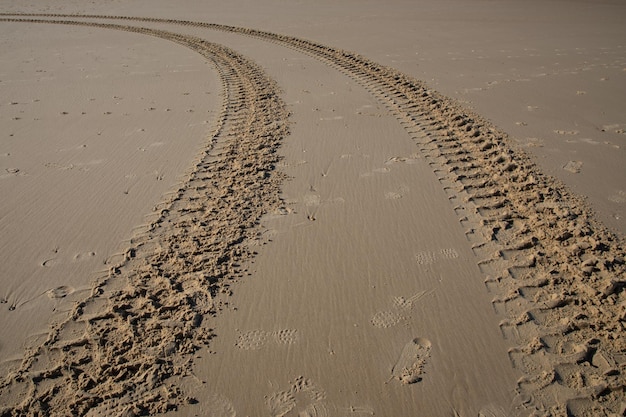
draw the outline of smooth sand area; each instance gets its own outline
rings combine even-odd
[[[301,3],[274,0],[217,2],[106,1],[91,5],[68,0],[27,5],[12,2],[0,8],[0,112],[0,290],[0,415],[13,415],[340,416],[617,416],[626,410],[625,277],[625,180],[626,7],[618,2],[422,1]]]

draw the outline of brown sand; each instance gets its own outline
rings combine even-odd
[[[79,99],[70,97],[58,116],[48,109],[64,104],[56,90],[80,77],[57,63],[45,43],[37,70],[55,70],[47,109],[22,110],[30,119],[48,117],[55,134],[48,148],[8,140],[3,156],[8,160],[5,181],[31,180],[26,190],[36,196],[47,191],[57,203],[56,213],[42,199],[20,200],[19,185],[6,186],[13,197],[3,210],[23,216],[18,230],[10,216],[3,217],[3,257],[4,303],[0,397],[1,415],[127,415],[164,412],[174,415],[352,416],[357,415],[622,415],[625,409],[624,252],[618,238],[621,199],[619,124],[602,144],[576,140],[578,155],[561,165],[566,179],[584,185],[589,160],[599,159],[618,168],[602,177],[597,196],[613,196],[608,212],[588,193],[601,218],[614,218],[613,233],[605,229],[580,198],[541,170],[561,164],[557,158],[527,157],[516,144],[538,142],[512,138],[464,106],[431,89],[450,93],[460,68],[478,78],[490,67],[497,42],[484,44],[487,59],[469,55],[450,75],[425,84],[395,69],[376,63],[377,43],[361,48],[346,35],[359,22],[370,38],[389,26],[393,13],[370,4],[361,9],[333,6],[319,12],[276,3],[247,10],[192,4],[183,12],[160,6],[150,16],[237,25],[245,28],[185,22],[57,16],[6,16],[0,26],[12,44],[48,41],[67,55],[91,45],[121,45],[106,55],[116,62],[102,72],[112,78],[131,41],[143,52],[126,63],[161,75],[148,51],[191,69],[191,87],[179,86],[173,74],[159,81],[155,97],[174,118],[142,119],[141,86],[115,82],[132,102],[116,121],[110,147],[60,158],[67,137],[109,125],[107,112],[81,125]],[[47,176],[43,168],[53,154],[58,172],[89,174],[99,154],[109,172],[154,172],[151,164],[122,147],[143,123],[154,131],[139,154],[182,136],[192,145],[160,150],[156,165],[181,182],[149,187],[129,206],[121,207],[118,183],[105,175],[85,180]],[[101,9],[77,9],[68,1],[65,7],[10,8],[10,12],[83,13],[148,16],[140,6],[112,3]],[[503,90],[489,92],[482,102],[458,78],[474,108],[508,129]],[[597,64],[586,72],[617,70],[620,49],[594,43],[584,54],[598,53]],[[1,106],[3,125],[22,121],[17,107],[35,94],[14,90],[24,95]],[[460,12],[452,1],[445,6],[398,4],[398,9],[433,15]],[[19,64],[3,74],[2,91],[23,79]],[[558,119],[545,112],[530,123],[538,132]],[[64,236],[32,220],[77,227]],[[12,161],[17,152],[41,150],[41,158]],[[104,82],[95,86],[103,99],[117,94]],[[549,105],[529,89],[518,90],[537,102],[537,110]],[[59,248],[30,271],[39,252]],[[17,131],[33,142],[35,122]],[[88,207],[93,191],[112,194]],[[616,94],[591,86],[584,96]],[[74,48],[53,36],[81,39]],[[568,141],[549,145],[570,154]],[[442,68],[431,47],[430,68]],[[567,76],[553,74],[555,92]],[[297,34],[320,43],[279,35],[275,32]],[[44,276],[50,265],[66,276]],[[199,119],[178,109],[202,109]],[[324,44],[346,47],[369,57],[338,50]],[[346,10],[360,10],[359,19],[349,19]],[[372,17],[382,17],[381,26],[367,25]],[[499,12],[482,7],[485,20]],[[25,85],[46,80],[30,75]],[[205,127],[187,132],[177,130],[191,125]],[[26,253],[21,264],[13,261],[16,253]],[[90,253],[93,265],[77,262]],[[48,330],[44,330],[51,310],[56,311]],[[580,122],[566,107],[560,113]],[[281,18],[269,20],[273,11],[282,10]],[[397,35],[399,47],[411,36]],[[604,123],[605,112],[590,122]],[[70,253],[80,255],[62,265]],[[148,106],[148,115],[162,106]]]

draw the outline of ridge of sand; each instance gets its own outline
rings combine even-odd
[[[523,153],[512,147],[506,136],[480,117],[464,110],[452,101],[429,89],[423,84],[392,69],[380,66],[357,55],[294,38],[253,30],[219,25],[154,19],[138,19],[148,21],[194,25],[236,32],[268,39],[305,52],[344,72],[367,89],[394,114],[410,134],[447,194],[477,258],[477,264],[485,274],[487,287],[496,294],[492,304],[507,318],[500,323],[503,334],[517,346],[508,352],[512,362],[525,376],[518,381],[518,392],[523,399],[525,409],[557,414],[581,415],[619,413],[623,411],[625,348],[622,338],[624,315],[624,249],[618,239],[596,222],[584,203],[553,179],[545,177]],[[430,350],[430,342],[425,339],[413,339],[402,352],[391,375],[405,382],[417,382],[427,355],[414,353]],[[145,403],[154,405],[156,411],[171,406],[184,398],[171,392],[171,397],[155,395],[144,397]],[[54,383],[64,372],[58,367],[46,373],[31,375],[37,388],[43,375]],[[141,406],[141,398],[127,398],[105,404],[112,410],[121,410],[132,402]],[[317,392],[308,381],[296,380],[291,389],[293,395],[300,392]],[[422,252],[417,262],[427,264],[448,253]],[[222,274],[227,277],[234,268],[223,265]],[[288,413],[278,404],[272,415]],[[5,384],[2,392],[9,392],[11,384]],[[201,288],[200,283],[193,280],[194,288]],[[378,322],[383,323],[387,318],[380,315]],[[80,338],[79,349],[87,342]],[[415,372],[405,373],[415,365]],[[126,295],[136,293],[132,288]]]

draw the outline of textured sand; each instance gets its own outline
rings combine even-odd
[[[545,38],[537,55],[528,48],[553,30],[560,2],[546,4],[531,36],[514,31],[526,10],[517,3],[398,3],[395,11],[372,4],[319,7],[278,3],[220,6],[189,2],[187,9],[113,2],[86,8],[69,0],[62,6],[9,6],[3,12],[78,13],[119,16],[3,16],[2,96],[15,95],[0,107],[3,126],[14,129],[2,141],[3,193],[2,273],[5,313],[2,317],[0,407],[3,415],[131,415],[165,412],[171,415],[439,416],[622,415],[625,409],[624,252],[620,239],[624,171],[619,88],[624,87],[622,36],[615,15],[625,8],[607,3],[593,11],[604,24],[593,42],[568,50],[577,40]],[[551,107],[563,90],[602,74],[611,74],[574,94],[590,101]],[[571,8],[563,30],[590,13],[584,1]],[[526,73],[551,65],[548,84]],[[576,113],[615,100],[609,111]],[[555,55],[568,57],[562,73],[554,69]],[[493,25],[493,33],[471,23],[478,17]],[[130,16],[182,18],[189,21],[134,19]],[[79,89],[87,75],[105,78]],[[37,145],[37,137],[47,131],[51,140]],[[96,140],[99,132],[107,136],[106,148]],[[523,118],[511,108],[526,104]],[[589,197],[588,203],[560,182]],[[441,31],[442,23],[452,24],[456,31]],[[484,49],[466,51],[473,41]],[[417,20],[427,26],[411,30]]]

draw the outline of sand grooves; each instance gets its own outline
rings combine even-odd
[[[276,151],[283,137],[288,133],[287,114],[276,85],[258,66],[229,49],[200,39],[164,31],[125,26],[77,22],[52,22],[122,30],[155,36],[189,47],[213,62],[223,81],[223,108],[204,152],[199,156],[187,178],[166,202],[156,209],[153,218],[135,238],[108,273],[96,284],[90,297],[77,305],[68,319],[54,327],[44,343],[27,351],[21,364],[3,376],[0,386],[0,415],[86,415],[93,416],[155,414],[194,400],[183,395],[171,381],[189,374],[193,353],[210,340],[212,333],[204,319],[219,308],[219,293],[228,292],[228,281],[242,274],[240,263],[254,255],[247,249],[246,241],[259,239],[257,226],[260,216],[278,205],[281,176],[274,168],[278,158]]]
[[[625,285],[625,253],[622,243],[595,221],[583,201],[572,195],[556,181],[543,175],[521,151],[514,149],[505,135],[479,116],[468,112],[449,99],[429,89],[422,83],[395,70],[374,63],[360,56],[301,39],[250,29],[196,22],[117,16],[74,16],[46,15],[61,17],[108,18],[188,25],[238,33],[271,41],[306,53],[345,73],[366,88],[392,111],[411,135],[446,191],[486,278],[485,285],[494,294],[493,306],[504,318],[501,323],[502,334],[515,346],[509,352],[513,365],[526,375],[519,380],[517,390],[528,414],[534,411],[549,415],[622,415],[626,407],[623,399],[626,386],[626,342],[623,336],[626,317]]]

